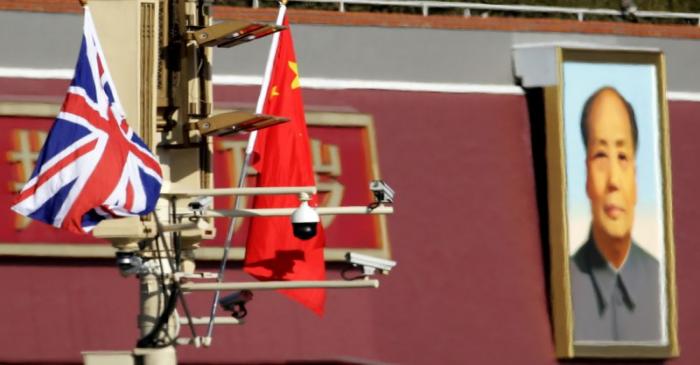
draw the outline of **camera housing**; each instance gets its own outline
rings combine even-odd
[[[395,192],[385,181],[381,180],[372,180],[369,184],[369,188],[372,192],[375,198],[375,202],[379,204],[391,204],[394,202]]]
[[[364,277],[365,276],[374,275],[378,269],[382,274],[387,275],[394,266],[396,266],[397,262],[390,260],[351,252],[345,254],[346,262],[350,263],[354,267],[362,267]]]
[[[133,275],[141,273],[144,269],[144,263],[142,258],[132,251],[116,251],[116,262],[121,274],[125,276]]]
[[[316,236],[318,223],[320,222],[320,218],[317,212],[309,206],[307,201],[302,201],[299,207],[295,210],[291,216],[292,227],[294,236],[302,240],[308,240]]]
[[[201,214],[203,211],[211,208],[213,204],[213,197],[209,196],[201,196],[197,197],[188,203],[188,208],[193,212]]]
[[[222,309],[226,310],[231,312],[232,317],[239,319],[244,318],[247,314],[246,304],[253,299],[253,295],[252,291],[248,290],[242,290],[240,291],[234,292],[224,297],[220,298],[218,302]]]

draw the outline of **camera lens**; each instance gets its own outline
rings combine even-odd
[[[317,222],[310,222],[308,223],[293,223],[293,230],[294,236],[302,240],[308,240],[316,236],[317,230]]]

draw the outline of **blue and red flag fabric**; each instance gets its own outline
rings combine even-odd
[[[260,130],[255,147],[255,157],[253,166],[258,172],[256,185],[260,187],[287,186],[316,186],[305,118],[299,75],[290,28],[285,16],[283,23],[288,29],[281,31],[269,80],[263,113],[288,118],[289,122]],[[252,219],[246,245],[244,270],[259,280],[325,280],[325,266],[324,255],[325,237],[323,229],[319,224],[317,235],[311,239],[303,241],[293,235],[289,217],[258,217]],[[281,291],[321,316],[324,312],[325,289],[295,289]],[[264,208],[299,207],[299,198],[292,195],[259,195],[254,198],[254,208]],[[315,195],[310,202],[315,207],[318,201]]]
[[[56,118],[38,158],[33,174],[19,194],[12,209],[18,213],[63,229],[78,233],[89,232],[103,219],[146,214],[154,210],[159,196],[162,182],[162,173],[158,162],[147,146],[128,125],[98,39],[89,9],[85,7],[83,37],[74,76],[60,111]]]

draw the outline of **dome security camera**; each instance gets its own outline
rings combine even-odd
[[[307,201],[302,201],[299,207],[293,213],[291,217],[293,232],[294,236],[302,240],[308,240],[316,236],[317,232],[317,226],[320,220],[318,213],[314,209],[309,206]]]

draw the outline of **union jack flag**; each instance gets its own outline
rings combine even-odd
[[[74,76],[61,109],[40,152],[33,174],[19,194],[12,209],[18,213],[73,232],[90,232],[102,219],[126,216],[143,215],[153,211],[160,193],[162,173],[158,162],[146,145],[134,132],[127,123],[106,63],[89,10],[85,7],[83,38]]]

